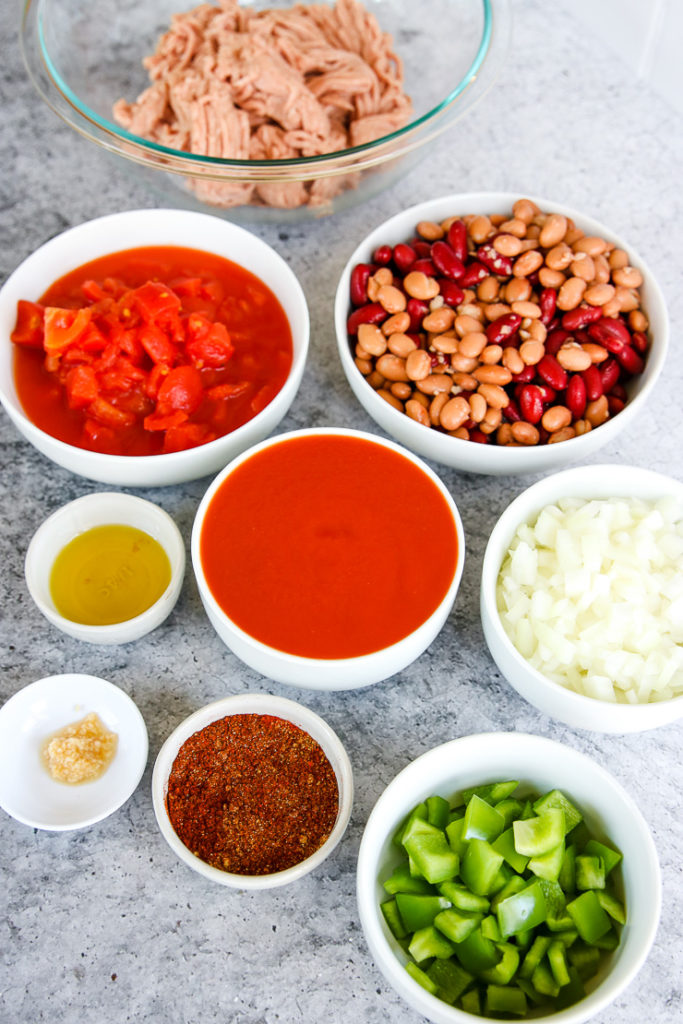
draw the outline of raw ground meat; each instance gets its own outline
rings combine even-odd
[[[403,69],[390,38],[357,0],[337,0],[335,6],[298,4],[289,10],[243,10],[236,0],[219,0],[220,6],[204,4],[187,13],[173,16],[171,29],[161,37],[155,53],[142,61],[153,83],[132,104],[120,99],[114,106],[114,119],[130,132],[179,151],[229,159],[258,160],[310,157],[334,152],[377,139],[406,124],[412,113],[410,100],[402,90]],[[239,183],[192,179],[190,186],[200,199],[214,205],[227,206],[255,203],[289,208],[307,204],[322,204],[353,183],[357,175],[267,184]]]

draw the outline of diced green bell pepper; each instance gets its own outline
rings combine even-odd
[[[400,915],[395,898],[381,904],[380,907],[386,922],[393,935],[398,939],[405,938],[409,933],[404,924]]]
[[[438,992],[438,987],[427,974],[411,961],[405,965],[406,970],[413,979],[431,994],[436,996]]]
[[[428,822],[436,827],[443,829],[448,823],[450,811],[450,805],[442,796],[434,795],[427,798],[426,802],[427,808],[427,818]]]
[[[515,848],[514,837],[514,829],[511,827],[499,835],[492,844],[493,848],[504,857],[505,862],[515,871],[519,874],[522,874],[527,865],[529,858],[517,852]]]
[[[565,834],[569,832],[579,824],[583,819],[582,814],[560,790],[555,789],[549,792],[534,802],[533,806],[536,814],[540,815],[551,808],[563,810],[565,818]]]
[[[494,966],[502,957],[502,953],[492,941],[483,937],[479,928],[470,934],[464,941],[455,945],[455,955],[465,970],[475,975]]]
[[[463,817],[453,820],[447,825],[445,831],[448,843],[453,852],[457,854],[462,859],[466,851],[467,845],[463,837],[465,821]]]
[[[549,966],[545,962],[541,962],[534,971],[531,978],[531,982],[535,989],[541,994],[555,998],[560,991],[560,987],[555,980]]]
[[[509,943],[497,943],[497,948],[502,954],[500,961],[493,967],[482,971],[480,975],[481,979],[492,984],[501,985],[508,985],[514,976],[519,966],[520,955],[518,949],[513,945]]]
[[[481,1003],[479,993],[479,991],[475,988],[469,991],[464,993],[460,1000],[462,1010],[476,1016],[481,1016]]]
[[[549,947],[547,955],[550,968],[556,983],[561,987],[569,984],[570,980],[566,958],[566,949],[562,942],[554,940]]]
[[[399,892],[408,893],[435,894],[434,887],[428,883],[425,879],[414,876],[410,873],[409,865],[405,862],[401,862],[383,884],[385,891],[391,895],[394,895]]]
[[[573,966],[569,966],[568,970],[570,981],[568,985],[562,987],[558,996],[555,1002],[555,1009],[560,1010],[572,1005],[584,998],[586,993],[582,982],[577,971]]]
[[[439,998],[452,1005],[453,1005],[473,980],[473,976],[453,960],[436,960],[431,964],[426,973],[437,986]]]
[[[420,802],[411,812],[398,828],[394,835],[393,840],[394,845],[401,847],[404,833],[408,826],[414,818],[420,818],[427,821],[427,807],[426,802]]]
[[[567,894],[574,894],[576,887],[576,875],[575,871],[576,851],[575,845],[571,844],[566,849],[558,881],[563,890]]]
[[[565,845],[563,839],[557,847],[542,855],[529,859],[527,867],[535,876],[551,881],[557,881],[560,873],[565,853]]]
[[[426,821],[416,818],[408,824],[403,837],[403,845],[410,858],[417,866],[422,876],[429,882],[434,884],[453,877],[459,872],[459,858],[449,846],[444,831],[431,825]]]
[[[488,841],[495,839],[503,831],[505,822],[503,816],[492,806],[476,794],[473,794],[467,805],[464,821],[464,829],[462,838],[467,841],[474,839],[482,839]]]
[[[521,875],[513,875],[496,894],[491,901],[491,910],[496,911],[501,903],[510,896],[514,896],[516,892],[520,892],[527,887],[529,883],[523,879]]]
[[[403,893],[397,893],[395,899],[402,921],[409,932],[413,932],[428,925],[432,924],[437,914],[451,906],[450,900],[442,896],[437,896]]]
[[[622,925],[626,923],[626,912],[623,904],[612,895],[604,891],[598,891],[596,894],[601,907],[616,921]]]
[[[612,951],[616,949],[619,943],[619,935],[612,927],[609,932],[602,936],[593,943],[599,949],[607,951]]]
[[[519,972],[520,978],[529,979],[532,977],[533,973],[546,955],[552,941],[552,938],[542,935],[538,935],[535,939],[530,949],[527,953],[521,965]]]
[[[452,903],[455,908],[466,911],[485,913],[489,910],[490,902],[485,896],[479,895],[472,892],[465,886],[454,882],[449,881],[441,883],[438,887],[439,893]]]
[[[537,1006],[548,1005],[548,999],[536,991],[530,981],[517,976],[516,983],[530,1001]]]
[[[489,915],[481,921],[481,930],[483,936],[497,943],[502,943],[502,938],[498,924],[497,919],[494,915]]]
[[[504,900],[498,905],[496,912],[502,937],[505,938],[519,931],[525,931],[544,922],[547,915],[546,903],[542,889],[538,880],[518,893],[511,896]]]
[[[555,939],[562,942],[566,949],[572,946],[574,942],[578,939],[578,931],[572,927],[566,930],[555,932]]]
[[[517,799],[510,797],[495,804],[495,809],[503,816],[505,823],[505,829],[511,827],[513,821],[521,815],[523,808],[523,804]]]
[[[582,943],[578,943],[568,950],[568,956],[570,961],[577,971],[579,976],[582,980],[586,980],[592,977],[597,971],[600,961],[600,951],[596,947],[587,946]]]
[[[482,920],[482,914],[465,911],[454,908],[450,908],[440,912],[434,919],[434,925],[450,940],[455,943],[463,942],[478,927]]]
[[[561,842],[565,836],[564,819],[564,812],[559,808],[549,808],[540,815],[526,820],[518,820],[513,823],[515,846],[516,852],[529,857],[539,857],[555,849]]]
[[[604,889],[605,885],[605,866],[602,857],[589,855],[585,853],[576,857],[576,888],[581,891],[590,890]]]
[[[503,861],[503,856],[499,853],[485,840],[473,839],[468,844],[462,862],[460,871],[463,882],[474,893],[478,895],[486,895],[491,892],[499,869]]]
[[[418,964],[430,958],[445,959],[449,958],[454,952],[454,947],[434,925],[430,925],[415,932],[409,945],[409,953]]]
[[[597,894],[591,890],[583,893],[568,904],[566,909],[582,939],[589,944],[594,943],[611,929],[610,920],[598,901]]]
[[[607,878],[613,869],[618,865],[624,856],[619,852],[591,838],[586,844],[583,853],[592,856],[597,856],[603,859],[604,867],[604,873]]]
[[[520,988],[512,986],[501,986],[490,983],[487,987],[486,998],[486,1013],[492,1015],[503,1013],[523,1017],[527,1012],[527,1003],[525,994]]]
[[[505,799],[513,794],[519,785],[519,781],[504,781],[468,788],[462,791],[462,797],[466,804],[471,800],[472,796],[476,795],[492,805],[497,803]]]

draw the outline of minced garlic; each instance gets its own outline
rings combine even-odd
[[[43,760],[52,778],[60,782],[74,785],[93,781],[98,778],[105,772],[115,755],[118,739],[117,734],[109,731],[96,713],[90,713],[81,720],[66,726],[45,742],[43,749]]]

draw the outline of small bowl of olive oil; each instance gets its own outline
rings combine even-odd
[[[30,542],[25,561],[25,577],[30,594],[38,608],[51,624],[77,639],[96,644],[120,644],[139,639],[162,623],[171,612],[179,596],[185,569],[185,548],[181,534],[171,517],[157,505],[137,497],[117,492],[100,492],[76,499],[55,512],[39,528]]]

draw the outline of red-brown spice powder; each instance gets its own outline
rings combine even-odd
[[[326,841],[337,819],[339,794],[335,772],[319,744],[306,732],[287,721],[270,715],[238,714],[219,719],[191,736],[181,747],[172,766],[168,784],[167,805],[170,820],[179,837],[192,853],[214,867],[236,874],[261,875],[285,870],[309,857]]]

